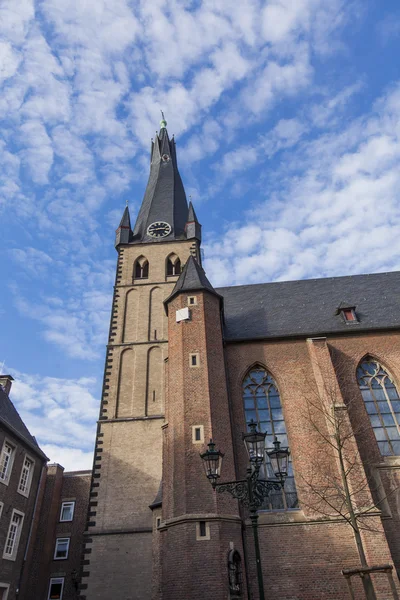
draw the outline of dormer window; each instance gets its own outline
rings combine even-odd
[[[342,301],[335,311],[335,315],[341,315],[345,323],[357,323],[359,322],[356,311],[356,306]]]
[[[148,261],[144,256],[140,256],[135,262],[134,269],[134,279],[147,279],[149,275],[149,265]]]
[[[354,309],[343,309],[342,313],[345,320],[346,321],[357,321],[357,319],[355,314]]]

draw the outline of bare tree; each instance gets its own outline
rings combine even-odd
[[[361,424],[356,431],[351,425],[348,412],[351,407],[348,402],[344,404],[337,380],[338,369],[336,364],[336,374],[331,363],[328,372],[321,376],[321,371],[317,372],[314,383],[310,383],[305,376],[310,394],[306,401],[307,407],[302,426],[307,426],[318,449],[315,460],[308,465],[308,471],[300,475],[299,488],[302,498],[302,504],[315,513],[328,519],[342,519],[352,528],[362,569],[368,567],[361,531],[366,530],[379,534],[383,533],[370,525],[370,517],[380,515],[378,505],[386,501],[387,496],[382,493],[383,488],[377,490],[379,499],[375,503],[371,496],[371,487],[356,442],[356,437],[362,438],[366,432]],[[367,600],[377,600],[369,573],[361,577]],[[350,400],[350,403],[360,401],[357,399]]]

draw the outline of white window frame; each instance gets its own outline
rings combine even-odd
[[[61,505],[60,516],[59,521],[62,522],[71,522],[73,521],[75,506],[75,501],[71,501],[73,500],[69,501],[63,501]],[[64,519],[62,518],[64,507],[67,505],[72,505],[72,514],[70,519]]]
[[[3,600],[7,600],[9,591],[10,584],[6,583],[4,583],[0,582],[0,591],[4,591],[6,592],[4,597]]]
[[[197,304],[197,296],[188,296],[187,299],[187,303],[189,307],[198,305]]]
[[[35,462],[31,456],[27,454],[25,454],[23,461],[17,492],[25,497],[29,497],[30,490],[35,466]],[[27,478],[26,480],[25,489],[21,489],[21,485],[23,478],[25,467],[26,461],[29,461],[30,465],[30,469],[29,469]]]
[[[60,600],[62,600],[63,595],[65,578],[63,577],[53,577],[55,578],[50,578],[47,600],[51,600],[51,594],[50,596],[51,590],[52,583],[53,584],[61,583],[62,587],[61,586],[61,591]]]
[[[15,455],[16,450],[16,446],[5,437],[0,455],[0,466],[3,462],[3,458],[5,455],[5,448],[7,444],[10,447],[12,451],[9,455],[9,459],[7,465],[4,478],[0,476],[0,483],[7,485],[9,484],[11,474],[13,466]]]
[[[196,353],[190,353],[189,356],[189,364],[190,368],[199,368],[200,366],[200,353],[198,352],[194,352]],[[192,364],[192,358],[195,357],[196,363],[197,364]]]
[[[64,560],[68,559],[70,542],[70,537],[57,537],[56,540],[54,555],[54,560]],[[57,555],[59,543],[64,543],[67,542],[66,555],[67,556],[63,556],[59,557]]]
[[[15,509],[14,509],[12,513],[3,551],[3,559],[8,560],[15,561],[17,556],[20,539],[24,521],[24,513]],[[13,520],[16,514],[21,518],[19,526],[17,530],[13,541],[12,552],[11,554],[6,552],[11,532],[13,525]]]
[[[195,444],[204,444],[204,426],[202,425],[195,425],[193,426],[192,427],[192,443]],[[196,430],[199,431],[200,435],[200,439],[198,441],[196,438]]]

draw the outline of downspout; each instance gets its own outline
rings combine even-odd
[[[237,475],[237,466],[236,445],[233,438],[234,424],[230,391],[228,380],[228,376],[227,360],[225,350],[225,343],[223,339],[223,350],[225,374],[229,412],[233,452],[233,458],[236,477]],[[246,585],[248,600],[252,600],[249,576],[249,567],[246,534],[245,536],[246,529],[245,522],[242,516],[241,536],[242,535],[243,556],[246,570]],[[223,335],[223,320],[222,309],[221,312],[221,330]],[[239,512],[242,513],[242,509],[239,505]]]
[[[32,535],[33,525],[35,520],[38,502],[39,494],[41,490],[42,482],[45,471],[47,471],[45,463],[42,467],[41,473],[38,484],[37,489],[35,500],[34,508],[32,514],[31,520],[28,537],[26,544],[23,561],[20,572],[18,581],[18,585],[16,591],[16,595],[18,596],[20,592],[20,587],[23,576],[25,566]]]

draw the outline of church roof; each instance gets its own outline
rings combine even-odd
[[[184,187],[178,170],[176,152],[175,138],[170,139],[166,127],[166,122],[163,118],[161,122],[161,129],[152,142],[150,173],[142,204],[134,227],[132,243],[155,242],[162,242],[185,238],[185,226],[188,214],[188,206]],[[158,238],[151,237],[147,233],[147,228],[154,222],[166,222],[172,227],[169,235]]]
[[[192,203],[190,200],[189,204],[189,208],[188,213],[187,222],[194,222],[198,223],[197,215],[196,214]]]
[[[207,278],[203,269],[194,257],[190,256],[185,265],[179,277],[171,294],[164,302],[164,304],[168,303],[174,297],[179,293],[182,292],[196,291],[205,290],[219,297],[221,296],[215,290]]]
[[[130,215],[128,205],[127,205],[124,210],[123,215],[120,222],[119,227],[123,227],[131,229]]]
[[[149,508],[153,510],[154,509],[159,507],[162,505],[163,491],[163,485],[161,480],[159,486],[158,491],[154,500],[150,506],[149,504]]]
[[[400,272],[384,273],[270,283],[219,288],[215,290],[223,297],[224,307],[224,336],[226,341],[253,339],[324,336],[330,334],[352,333],[386,329],[400,329]],[[355,308],[358,321],[346,322],[337,311],[344,298],[347,305]]]
[[[48,459],[38,445],[35,438],[30,433],[13,404],[4,390],[2,386],[0,386],[0,424],[4,425],[13,434],[25,443],[37,454],[47,461]]]

